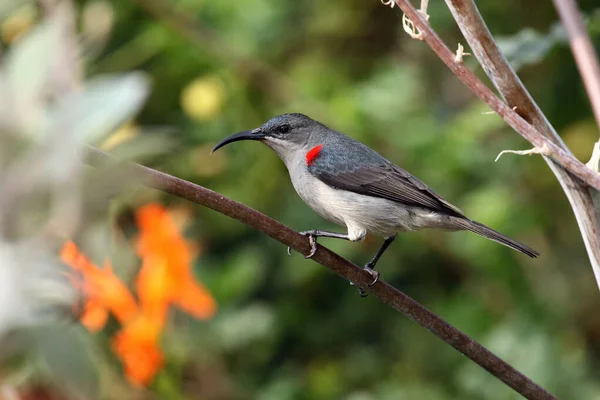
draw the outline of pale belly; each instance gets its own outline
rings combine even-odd
[[[392,236],[403,231],[411,231],[431,227],[444,228],[444,217],[425,209],[403,205],[389,200],[367,196],[332,188],[312,176],[307,170],[294,174],[297,178],[291,180],[298,194],[315,212],[324,218],[342,226],[346,225],[348,229],[348,234],[351,240],[361,240],[368,233],[386,237]]]

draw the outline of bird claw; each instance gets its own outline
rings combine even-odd
[[[364,298],[368,296],[368,293],[363,290],[362,288],[358,287],[357,290],[360,296],[360,297]],[[356,285],[352,282],[350,282],[351,287]]]
[[[373,276],[373,281],[367,286],[371,287],[377,283],[379,279],[380,274],[379,272],[375,270],[367,264],[363,268],[363,270],[371,275],[372,278]]]
[[[305,259],[309,259],[313,257],[317,250],[317,243],[316,238],[313,233],[312,231],[302,231],[304,232],[299,232],[301,235],[308,236],[310,245],[311,245],[311,250],[309,254],[305,256]],[[287,250],[287,254],[291,257],[291,247],[288,246]]]
[[[363,268],[364,271],[368,273],[373,277],[373,281],[367,285],[369,286],[367,287],[371,287],[377,283],[379,279],[380,273],[367,264]],[[368,293],[363,290],[363,289],[359,287],[358,290],[359,295],[363,298],[368,296]],[[353,286],[356,285],[352,282],[349,284]]]
[[[305,259],[309,259],[313,257],[317,250],[317,243],[316,238],[311,231],[305,231],[299,233],[305,236],[308,236],[310,245],[311,245],[311,250],[309,254],[305,256]]]

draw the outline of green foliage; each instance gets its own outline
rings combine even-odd
[[[517,70],[526,65],[534,65],[540,62],[555,45],[559,43],[564,44],[567,40],[566,34],[561,24],[554,24],[546,36],[532,29],[528,28],[522,30],[510,37],[499,38],[498,43],[503,53],[507,58],[515,70]]]
[[[95,374],[94,362],[97,362],[91,354],[94,346],[89,335],[85,330],[78,327],[65,328],[64,326],[55,325],[53,326],[45,326],[40,329],[30,329],[27,333],[28,344],[38,357],[38,365],[52,381],[59,383],[60,387],[68,390],[74,395],[88,398],[97,395],[99,388],[98,378]]]

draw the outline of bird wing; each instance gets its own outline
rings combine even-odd
[[[401,168],[393,164],[368,147],[356,142],[361,146],[350,154],[340,154],[334,150],[336,146],[323,146],[318,157],[314,158],[308,166],[308,171],[314,176],[329,186],[338,189],[345,190],[364,195],[382,198],[404,204],[428,208],[437,211],[463,216],[462,211],[438,195],[420,180]]]

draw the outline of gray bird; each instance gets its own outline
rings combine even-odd
[[[385,237],[383,244],[376,254],[363,268],[374,277],[371,285],[377,282],[379,273],[374,270],[377,262],[399,232],[413,231],[425,228],[437,228],[451,231],[468,230],[532,257],[537,257],[539,253],[525,245],[465,216],[461,211],[433,191],[419,179],[389,161],[367,146],[302,114],[294,113],[274,117],[258,128],[229,136],[215,146],[213,152],[230,143],[242,140],[257,140],[263,142],[275,151],[286,165],[294,188],[300,197],[320,216],[337,224],[347,227],[347,234],[315,230],[300,232],[308,237],[311,245],[311,252],[306,258],[312,257],[316,251],[316,237],[328,237],[360,242],[369,233]]]

